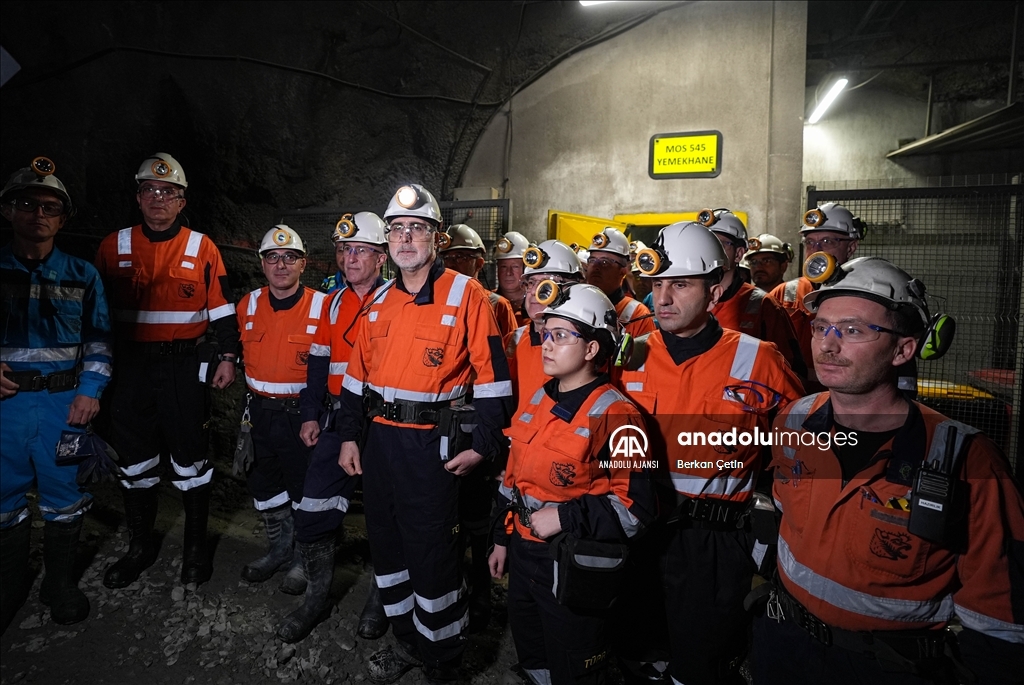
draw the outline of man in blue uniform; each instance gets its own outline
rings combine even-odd
[[[89,615],[90,605],[73,576],[73,565],[84,513],[91,504],[91,496],[76,483],[77,467],[56,465],[56,448],[63,430],[82,432],[99,411],[99,398],[111,375],[110,321],[102,284],[96,269],[86,261],[65,254],[54,247],[54,237],[74,212],[66,187],[53,175],[55,165],[42,156],[12,175],[0,195],[1,214],[13,225],[14,239],[0,251],[0,327],[2,334],[0,364],[0,534],[0,630],[5,629],[20,604],[28,569],[30,518],[26,493],[34,486],[39,492],[39,507],[44,519],[44,577],[39,599],[51,608],[51,618],[58,624],[72,624],[83,620]]]

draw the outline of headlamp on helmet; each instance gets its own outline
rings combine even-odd
[[[838,203],[827,203],[817,208],[808,210],[803,217],[803,225],[800,233],[808,233],[814,231],[832,231],[845,234],[852,239],[859,240],[864,238],[866,226],[860,218],[854,216],[850,210]]]
[[[525,266],[534,269],[542,268],[547,262],[549,258],[547,254],[537,246],[531,246],[524,251],[522,259]]]
[[[395,193],[395,200],[398,205],[406,209],[411,209],[419,206],[423,203],[419,194],[415,188],[411,186],[403,186]]]
[[[146,181],[160,181],[177,185],[183,188],[187,188],[188,184],[183,170],[175,158],[166,153],[158,152],[143,160],[135,177],[136,181],[140,184]]]
[[[347,213],[343,215],[337,222],[331,239],[335,242],[352,237],[358,231],[352,215]]]
[[[40,156],[33,159],[31,164],[31,168],[38,176],[43,177],[49,176],[55,173],[55,165],[48,157]]]
[[[654,246],[640,250],[636,255],[635,260],[636,266],[640,273],[646,276],[655,276],[666,268],[670,263],[659,242],[655,242]]]
[[[834,256],[825,252],[818,252],[809,256],[805,262],[804,267],[804,276],[813,283],[818,284],[826,283],[836,274],[837,262]]]

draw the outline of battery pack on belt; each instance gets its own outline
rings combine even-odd
[[[716,530],[734,530],[742,526],[745,521],[745,515],[749,509],[749,504],[723,501],[710,498],[688,498],[677,508],[677,516],[669,521],[675,520],[698,527]]]
[[[826,624],[809,611],[779,585],[775,590],[777,602],[781,609],[778,619],[793,622],[823,645],[839,647],[851,651],[873,655],[898,670],[900,666],[908,667],[918,660],[936,658],[945,654],[946,630],[874,631],[850,631]]]
[[[300,414],[300,402],[299,398],[286,398],[264,397],[253,393],[252,398],[254,408],[270,411],[281,411],[296,415]]]
[[[71,370],[42,375],[40,371],[35,369],[17,371],[4,371],[2,375],[19,385],[19,392],[36,392],[47,390],[51,393],[61,392],[75,388],[78,384],[78,376],[77,371]]]

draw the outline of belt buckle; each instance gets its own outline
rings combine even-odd
[[[46,376],[39,375],[32,378],[31,383],[31,391],[41,391],[47,389],[49,385],[49,378]]]
[[[396,415],[397,413],[397,406],[393,403],[383,402],[381,409],[381,416],[390,421],[397,421]]]
[[[804,609],[801,618],[801,623],[805,630],[815,639],[826,646],[832,646],[832,641],[831,632],[826,624],[825,624]]]

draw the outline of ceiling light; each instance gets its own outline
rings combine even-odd
[[[817,123],[821,118],[829,107],[848,83],[848,79],[844,78],[840,78],[831,88],[815,109],[807,123],[813,124]]]

